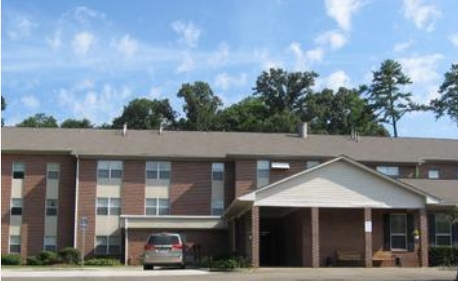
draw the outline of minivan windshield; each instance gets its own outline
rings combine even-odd
[[[151,236],[148,242],[148,244],[155,245],[170,245],[179,244],[179,240],[177,236],[163,235],[159,236]]]

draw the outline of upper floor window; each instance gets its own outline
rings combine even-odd
[[[269,184],[270,170],[270,162],[267,160],[258,160],[257,163],[257,186],[258,188],[266,185]]]
[[[444,214],[436,214],[435,217],[435,238],[436,246],[451,246],[452,244],[452,229],[451,225],[450,218],[448,215]]]
[[[431,179],[439,179],[440,175],[440,171],[437,169],[430,169],[428,172],[428,178]]]
[[[146,215],[168,215],[169,213],[169,200],[166,198],[147,198],[145,204],[145,211]]]
[[[224,163],[212,163],[212,180],[215,181],[223,181],[224,179]]]
[[[120,198],[97,198],[97,215],[120,215],[120,209],[121,211],[120,202]]]
[[[25,170],[25,166],[24,164],[19,162],[15,162],[14,164],[13,162],[13,178],[16,179],[24,179]]]
[[[56,236],[45,236],[44,239],[44,251],[47,251],[56,252],[57,249]]]
[[[382,173],[388,176],[393,177],[399,177],[399,167],[395,166],[377,166],[376,169],[377,171]]]
[[[11,204],[11,215],[22,215],[22,199],[18,198],[14,198],[16,199],[12,199]]]
[[[46,215],[49,216],[57,216],[57,214],[58,204],[57,199],[47,199],[46,202]]]
[[[98,161],[97,176],[101,179],[118,179],[122,178],[122,161]]]
[[[55,180],[59,179],[59,164],[51,163],[49,163],[47,167],[47,179],[51,180]]]
[[[171,167],[170,162],[156,162],[148,161],[150,162],[146,162],[146,178],[149,179],[167,180],[170,179],[170,173]]]

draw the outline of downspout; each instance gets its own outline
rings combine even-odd
[[[129,240],[128,235],[128,218],[125,218],[125,226],[124,224],[125,230],[125,264],[126,266],[129,265],[129,253],[128,248],[129,250],[128,244]]]
[[[74,237],[73,246],[76,250],[77,246],[77,242],[78,224],[78,213],[79,193],[79,169],[80,171],[79,162],[79,157],[77,153],[75,153],[76,161],[77,159],[76,165],[76,169],[75,188],[75,198],[74,217]]]

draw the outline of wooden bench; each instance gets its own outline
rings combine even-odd
[[[336,256],[337,265],[355,265],[360,266],[362,261],[363,261],[362,256],[361,254],[355,251],[337,251]]]
[[[384,261],[389,261],[389,266],[394,266],[395,258],[395,256],[389,251],[384,251],[378,250],[380,251],[376,251],[373,255],[372,260],[374,262],[376,262],[380,264],[380,267]]]

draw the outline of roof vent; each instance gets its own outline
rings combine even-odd
[[[126,122],[123,126],[122,135],[125,136],[127,132],[127,124]]]
[[[164,130],[163,125],[163,121],[161,120],[159,128],[159,135],[162,135],[163,133],[163,128]]]
[[[299,135],[300,137],[305,139],[306,137],[307,139],[307,135],[308,123],[306,122],[304,122],[299,125]]]

